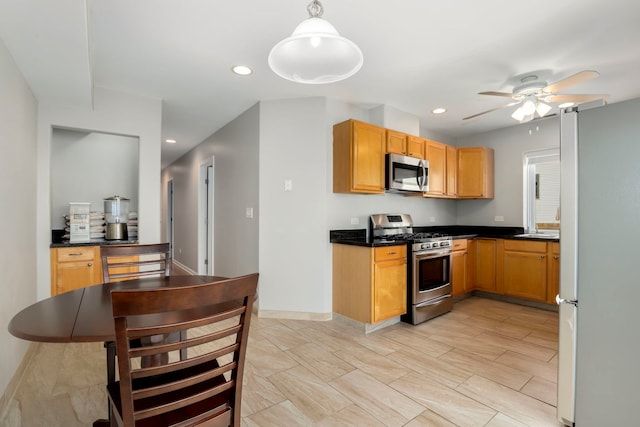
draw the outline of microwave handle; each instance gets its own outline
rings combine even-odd
[[[417,175],[416,177],[417,183],[420,189],[424,188],[425,173],[425,169],[424,162],[420,159],[418,166]]]

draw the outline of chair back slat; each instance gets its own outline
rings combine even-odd
[[[230,425],[239,426],[243,370],[252,308],[256,293],[258,273],[215,282],[178,287],[137,290],[128,289],[111,291],[120,379],[117,392],[121,399],[112,405],[121,417],[124,426],[145,425],[194,425],[196,419],[204,425],[219,425],[211,420],[222,416]],[[161,339],[178,330],[187,331],[186,338],[177,342],[166,342]],[[155,366],[141,366],[140,359],[156,357],[163,362]],[[149,337],[136,347],[130,344],[139,338]],[[183,360],[178,356],[183,350],[188,356]],[[110,398],[117,391],[109,389]],[[168,355],[168,360],[161,359]]]
[[[160,243],[158,244],[128,245],[104,245],[100,247],[102,267],[103,282],[108,282],[133,279],[153,275],[168,276],[170,272],[170,243]]]

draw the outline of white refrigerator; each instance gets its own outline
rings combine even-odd
[[[561,231],[559,317],[558,419],[565,424],[581,427],[624,426],[640,426],[640,99],[603,106],[582,106],[572,112],[561,112]]]

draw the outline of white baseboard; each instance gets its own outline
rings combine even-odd
[[[258,317],[263,318],[283,319],[294,320],[304,320],[323,321],[327,321],[332,319],[332,313],[320,313],[298,312],[287,311],[267,310],[258,310]]]
[[[177,267],[185,271],[191,275],[197,275],[199,274],[195,271],[176,260],[174,259],[172,259],[172,263]]]

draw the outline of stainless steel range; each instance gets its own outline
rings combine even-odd
[[[450,281],[451,271],[451,252],[452,240],[450,236],[437,233],[414,233],[412,217],[407,214],[375,214],[370,217],[370,234],[374,242],[385,243],[389,242],[406,243],[411,250],[408,250],[407,277],[407,313],[400,318],[404,321],[413,324],[420,323],[447,312],[452,309],[451,285]]]

